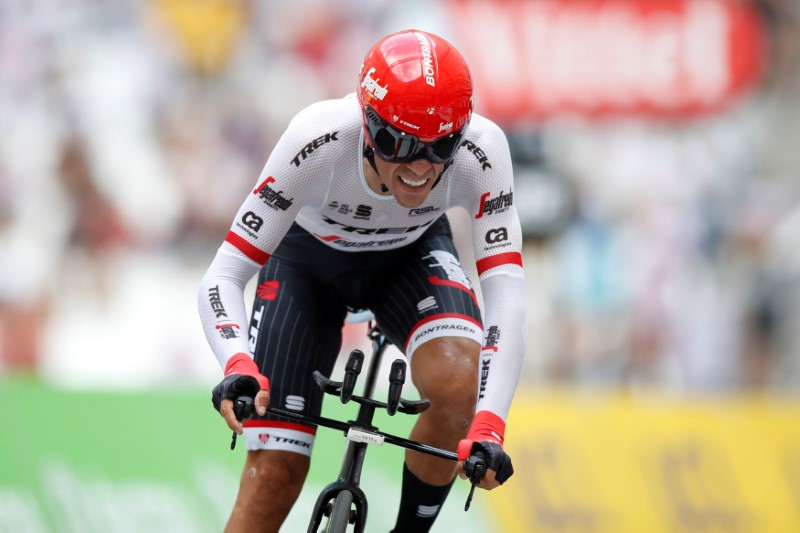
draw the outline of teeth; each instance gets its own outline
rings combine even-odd
[[[423,186],[428,180],[427,179],[423,179],[418,181],[414,181],[407,178],[401,176],[400,178],[402,182],[410,187],[414,187],[415,188]]]

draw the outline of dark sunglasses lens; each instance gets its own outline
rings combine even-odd
[[[405,135],[398,135],[396,143],[396,159],[401,160],[407,160],[415,158],[419,152],[420,144],[415,136]]]
[[[388,162],[398,163],[409,162],[424,157],[435,163],[446,163],[453,158],[462,138],[462,133],[458,132],[438,139],[430,144],[420,142],[414,135],[406,134],[388,124],[370,107],[366,107],[364,111],[368,130],[377,155],[382,159]]]
[[[430,159],[436,163],[440,163],[448,161],[454,157],[455,152],[459,145],[462,136],[459,134],[454,134],[439,139],[432,143],[429,147],[428,151]]]
[[[384,159],[393,158],[395,154],[396,139],[387,128],[381,127],[376,131],[372,132],[374,143],[379,156],[380,156]]]
[[[403,148],[399,143],[398,137],[399,133],[384,122],[381,118],[371,107],[367,106],[364,111],[368,131],[376,152],[378,156],[387,161],[391,161],[397,158],[399,153]]]
[[[417,157],[419,152],[424,149],[424,145],[421,145],[416,137],[412,135],[405,134],[387,125],[374,128],[370,126],[370,133],[373,139],[377,155],[383,159],[390,162],[405,162]]]

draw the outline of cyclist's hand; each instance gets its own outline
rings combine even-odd
[[[510,458],[503,448],[503,438],[505,427],[505,423],[500,417],[488,411],[480,411],[476,415],[466,438],[460,441],[457,451],[458,457],[457,472],[462,479],[469,479],[464,467],[464,461],[476,452],[480,452],[485,458],[487,470],[477,486],[487,490],[493,489],[500,485],[513,475],[513,466]]]
[[[471,455],[479,454],[485,459],[486,467],[486,472],[480,480],[477,486],[487,490],[491,490],[497,487],[506,481],[513,473],[513,466],[510,457],[499,443],[490,441],[483,441],[477,442],[464,439],[459,444],[459,460],[457,466],[458,475],[463,479],[469,479],[468,473],[465,468],[465,460]],[[461,452],[462,446],[469,450],[463,460]]]
[[[243,434],[241,422],[237,420],[234,408],[234,401],[240,396],[249,396],[254,398],[254,407],[257,414],[262,416],[266,413],[266,409],[269,402],[269,380],[261,374],[257,366],[251,357],[243,353],[239,353],[230,358],[225,369],[225,378],[212,390],[212,401],[214,408],[220,412],[230,429],[238,434]]]

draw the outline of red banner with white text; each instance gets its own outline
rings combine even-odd
[[[722,110],[757,84],[765,68],[765,27],[754,5],[742,0],[511,0],[480,1],[450,0],[446,5],[454,38],[473,71],[477,109],[490,117],[508,123],[570,113],[594,117],[642,115],[648,117],[684,117]]]

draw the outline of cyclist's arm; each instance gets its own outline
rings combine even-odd
[[[259,269],[259,263],[242,256],[226,241],[217,253],[201,282],[198,291],[198,306],[203,328],[210,346],[224,372],[223,380],[212,390],[212,401],[230,429],[241,435],[243,429],[235,414],[233,400],[240,395],[252,396],[258,414],[264,414],[269,401],[269,382],[261,373],[253,360],[248,342],[247,315],[244,300],[244,289],[247,283]]]
[[[480,136],[474,140],[486,159],[478,173],[470,181],[472,192],[468,209],[471,213],[473,246],[484,305],[484,341],[481,352],[479,372],[480,385],[477,409],[478,414],[484,411],[491,413],[504,425],[518,381],[522,366],[527,329],[525,306],[524,275],[522,260],[522,233],[514,201],[513,169],[505,135],[496,125],[484,119],[481,123]]]
[[[257,180],[249,191],[233,220],[229,231],[199,286],[198,295],[199,312],[206,337],[221,367],[225,369],[233,357],[252,354],[254,348],[248,345],[248,321],[244,298],[244,290],[247,283],[267,261],[287,232],[302,206],[320,204],[328,183],[319,183],[330,178],[330,172],[320,166],[322,158],[307,162],[300,168],[290,164],[298,149],[306,144],[309,137],[315,135],[313,113],[308,108],[299,114],[291,123],[277,143]]]
[[[209,344],[221,367],[224,369],[230,358],[237,354],[251,354],[248,342],[248,319],[244,299],[244,290],[247,283],[257,272],[260,266],[257,262],[248,259],[230,249],[229,245],[222,245],[201,281],[198,290],[198,304],[202,325]]]
[[[460,441],[458,449],[459,463],[458,472],[464,479],[465,473],[463,461],[479,449],[487,459],[488,470],[478,486],[490,490],[502,484],[513,472],[510,459],[503,447],[505,439],[506,421],[522,368],[526,338],[526,322],[524,288],[519,254],[514,252],[503,252],[504,256],[488,256],[487,260],[500,272],[490,275],[483,271],[481,281],[485,312],[484,321],[484,339],[479,361],[479,393],[475,416],[466,439]],[[479,272],[486,266],[479,261]]]
[[[290,206],[286,210],[272,209],[264,198],[268,197],[279,203],[285,196],[286,187],[275,186],[275,179],[269,174],[262,173],[262,177],[241,206],[226,237],[201,281],[198,290],[198,303],[201,320],[206,337],[221,367],[225,368],[231,358],[240,354],[252,354],[248,341],[247,327],[248,321],[244,298],[244,289],[249,281],[267,261],[289,228],[298,210]]]
[[[505,435],[505,424],[522,368],[527,329],[522,258],[522,235],[518,216],[514,204],[513,171],[505,135],[497,126],[482,118],[479,127],[471,141],[470,154],[480,165],[477,171],[471,158],[466,156],[466,174],[469,179],[463,186],[471,188],[470,194],[464,206],[470,214],[474,249],[484,305],[484,338],[479,361],[479,391],[476,415],[467,437],[459,445],[459,458],[463,461],[477,443],[481,443],[493,457],[502,459],[497,464],[501,471],[506,463],[510,472],[510,460],[502,449]],[[503,472],[489,471],[480,486],[484,488],[493,488],[506,479]],[[461,463],[458,471],[464,472]]]
[[[254,346],[249,345],[248,320],[244,299],[244,289],[248,282],[268,260],[287,232],[301,207],[315,201],[319,185],[313,183],[317,176],[326,176],[330,173],[317,173],[312,165],[307,165],[303,173],[286,168],[298,145],[304,142],[308,133],[304,124],[294,121],[278,142],[256,183],[247,196],[233,220],[230,230],[199,285],[198,292],[199,313],[206,337],[213,352],[224,371],[224,379],[212,390],[212,402],[233,431],[241,434],[242,428],[233,411],[233,400],[242,395],[254,397],[255,410],[263,415],[269,402],[269,381],[261,372],[253,360]]]
[[[480,365],[480,384],[478,402],[476,412],[489,411],[504,421],[507,417],[520,376],[523,363],[527,329],[523,278],[507,274],[499,274],[481,280],[485,311],[484,324],[484,343],[481,350]]]

